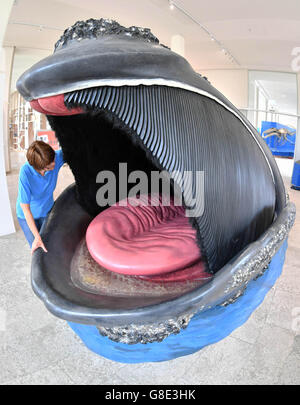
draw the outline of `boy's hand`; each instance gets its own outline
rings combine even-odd
[[[36,237],[33,242],[32,244],[31,253],[32,255],[33,253],[36,249],[41,248],[45,251],[43,252],[48,252],[41,238],[40,237]]]

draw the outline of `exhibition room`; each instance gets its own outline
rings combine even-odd
[[[300,135],[300,4],[298,0],[210,0],[2,0],[0,6],[0,126],[0,385],[77,385],[162,387],[161,398],[149,393],[151,399],[179,399],[167,397],[166,387],[216,385],[300,385]],[[121,387],[118,393],[107,391],[106,399],[124,399]]]

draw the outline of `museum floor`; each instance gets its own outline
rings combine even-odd
[[[289,187],[293,161],[288,159],[276,159],[285,181],[290,198],[296,204],[298,213],[295,224],[290,234],[286,260],[282,275],[260,306],[246,323],[221,342],[205,348],[195,354],[162,363],[120,364],[98,356],[87,349],[65,322],[52,316],[31,290],[30,281],[30,251],[15,217],[16,233],[0,238],[0,310],[5,320],[5,327],[0,328],[0,384],[111,384],[115,385],[134,384],[158,385],[169,384],[300,384],[300,211],[300,191],[291,190]],[[17,192],[18,170],[25,158],[23,154],[14,152],[12,156],[12,171],[7,178],[12,208],[15,216],[15,203]],[[69,168],[64,166],[60,172],[55,198],[69,184],[74,181]]]

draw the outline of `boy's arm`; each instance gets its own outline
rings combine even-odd
[[[32,246],[31,253],[33,253],[36,249],[40,247],[46,252],[47,252],[47,250],[42,240],[38,230],[36,226],[35,222],[30,209],[30,204],[19,203],[23,211],[28,226],[33,234],[35,239],[34,240]]]

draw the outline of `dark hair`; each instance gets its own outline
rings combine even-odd
[[[32,166],[37,170],[41,170],[54,161],[55,157],[55,152],[50,145],[42,141],[34,141],[28,148],[26,156],[29,163]]]

